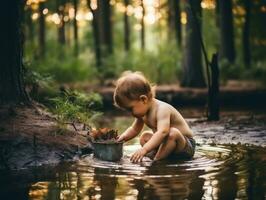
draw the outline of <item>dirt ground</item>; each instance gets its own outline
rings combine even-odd
[[[210,122],[205,120],[199,120],[197,119],[188,121],[193,130],[195,134],[195,138],[198,144],[235,144],[250,145],[254,145],[264,147],[266,147],[266,114],[258,115],[252,115],[246,116],[229,116],[221,118],[219,121],[214,121]]]
[[[89,146],[85,131],[75,131],[70,128],[63,132],[59,130],[55,118],[45,111],[39,106],[17,106],[15,107],[5,107],[0,109],[0,168],[22,168],[34,165],[49,164],[57,163],[65,159],[71,159]]]

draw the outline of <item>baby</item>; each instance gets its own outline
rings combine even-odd
[[[171,155],[181,156],[187,158],[192,158],[195,151],[195,142],[192,131],[180,113],[172,106],[155,98],[154,89],[141,72],[126,72],[118,79],[113,97],[115,105],[130,112],[135,118],[135,120],[131,126],[123,133],[119,136],[118,141],[127,141],[133,138],[139,134],[145,124],[153,131],[144,131],[140,137],[140,143],[142,147],[133,154],[130,160],[135,163],[141,161],[145,155],[148,156],[152,151],[156,155],[150,155],[151,159],[158,160],[163,159]]]

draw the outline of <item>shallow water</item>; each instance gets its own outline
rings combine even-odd
[[[197,146],[197,150],[195,156],[192,160],[184,161],[173,161],[153,162],[147,158],[140,164],[134,164],[129,161],[129,155],[135,151],[140,146],[136,145],[129,145],[124,147],[124,158],[119,162],[108,162],[99,160],[90,155],[86,155],[74,162],[68,163],[64,163],[56,167],[44,167],[9,173],[5,172],[1,172],[0,189],[1,199],[108,199],[213,199],[265,199],[266,184],[265,181],[266,175],[265,171],[266,163],[266,152],[265,148],[244,146],[240,145],[218,145],[214,146],[206,145]]]

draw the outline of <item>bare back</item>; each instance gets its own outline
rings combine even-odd
[[[155,99],[154,100],[149,110],[145,116],[143,118],[144,123],[155,132],[157,131],[157,123],[158,119],[157,116],[158,112],[166,112],[164,111],[170,112],[170,127],[174,127],[178,129],[184,136],[191,137],[193,136],[192,130],[189,127],[187,123],[180,113],[172,106],[169,104],[159,100]]]

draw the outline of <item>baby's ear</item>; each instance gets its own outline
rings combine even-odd
[[[140,99],[143,103],[147,103],[148,101],[148,97],[146,95],[142,95],[141,94]]]

